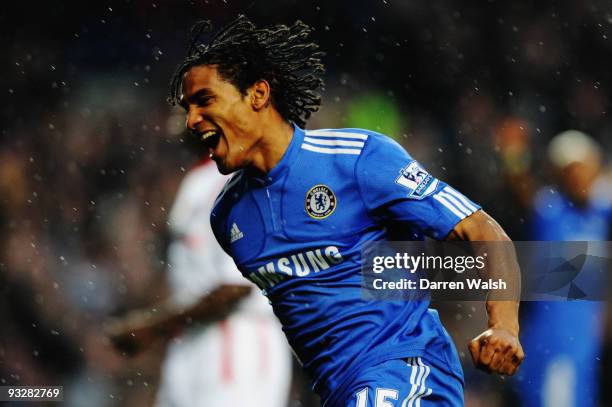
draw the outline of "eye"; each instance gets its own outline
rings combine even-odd
[[[213,99],[211,96],[201,96],[197,98],[196,102],[199,107],[209,106]]]

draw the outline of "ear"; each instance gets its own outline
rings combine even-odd
[[[271,101],[271,91],[269,83],[266,80],[262,79],[257,81],[252,85],[250,94],[252,106],[254,110],[258,111],[268,106]]]

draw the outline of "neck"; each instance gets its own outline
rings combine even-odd
[[[255,146],[256,150],[249,168],[252,172],[260,175],[264,175],[270,172],[280,161],[288,148],[293,136],[294,127],[279,116],[264,121],[269,124],[263,127],[260,139]]]

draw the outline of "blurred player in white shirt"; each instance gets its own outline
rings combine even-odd
[[[116,344],[131,346],[135,351],[141,350],[157,337],[164,336],[169,337],[181,332],[170,344],[163,365],[156,405],[160,407],[173,406],[230,406],[247,405],[255,407],[283,407],[287,406],[291,376],[291,353],[279,324],[264,296],[256,289],[251,289],[236,268],[232,259],[223,252],[212,234],[209,217],[214,200],[227,178],[219,174],[214,163],[208,161],[191,170],[181,184],[169,218],[173,239],[168,252],[168,276],[171,293],[170,299],[153,316],[137,310],[111,328]]]

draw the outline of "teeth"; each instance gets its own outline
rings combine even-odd
[[[201,136],[201,140],[204,141],[213,136],[216,134],[216,131],[212,130],[211,130],[204,132]]]

